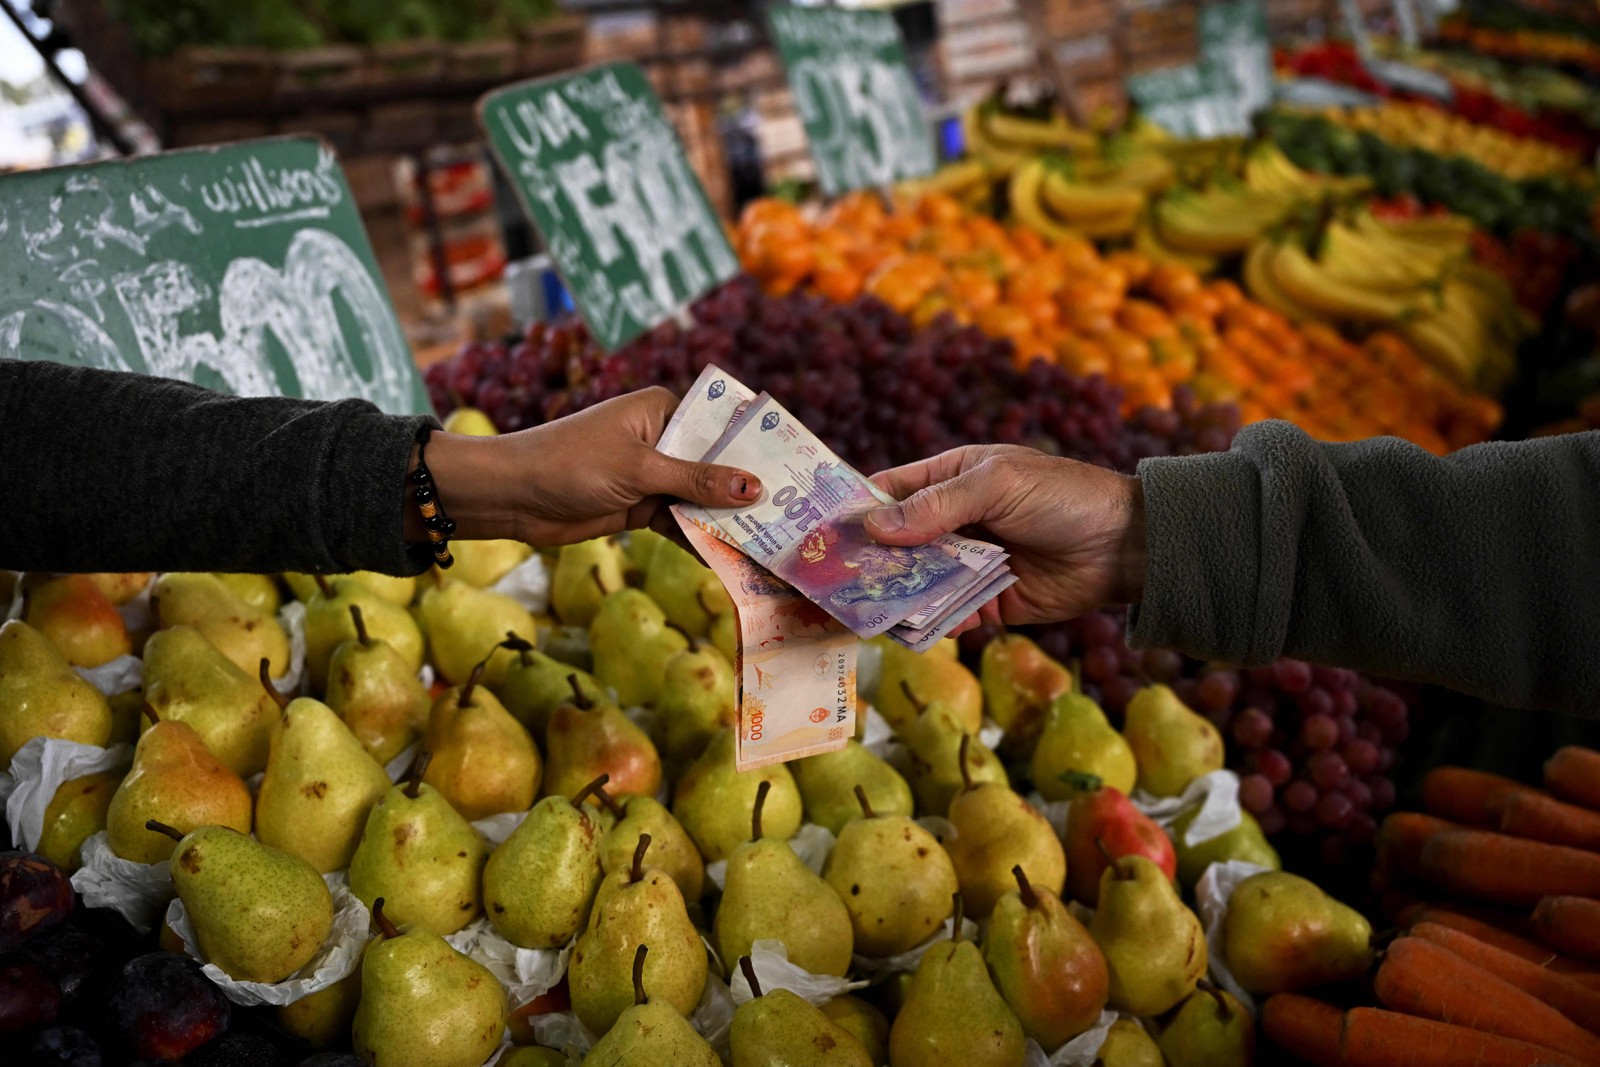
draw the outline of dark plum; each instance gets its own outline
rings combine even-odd
[[[63,922],[72,914],[76,904],[76,897],[67,874],[54,864],[40,856],[28,852],[12,851],[0,854],[0,951],[39,935]]]
[[[100,1067],[105,1062],[98,1042],[86,1031],[73,1027],[52,1027],[39,1033],[29,1048],[26,1063],[31,1067]]]
[[[153,952],[128,961],[123,967],[109,1002],[112,1023],[135,1056],[152,1059],[181,1059],[227,1030],[230,1018],[230,1005],[219,989],[204,977],[197,962],[168,952]]]
[[[19,950],[0,958],[0,1035],[17,1033],[39,1026],[49,1025],[58,1017],[61,1005],[61,992],[41,962],[30,954]]]

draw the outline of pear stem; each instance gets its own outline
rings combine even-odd
[[[952,893],[953,909],[953,924],[951,941],[958,942],[962,939],[964,916],[964,900],[961,892]]]
[[[875,815],[863,786],[857,784],[854,788],[855,795],[866,817],[871,819]]]
[[[1069,665],[1069,671],[1071,679],[1071,693],[1075,695],[1083,695],[1082,683],[1081,660],[1074,658]]]
[[[971,738],[969,734],[963,733],[958,746],[958,764],[964,792],[972,789],[974,785],[968,764],[968,756]]]
[[[646,852],[651,842],[651,834],[640,834],[633,857],[629,877],[630,883],[636,883],[643,878],[643,863]]]
[[[374,901],[371,911],[373,919],[383,936],[388,940],[400,936],[400,932],[393,922],[383,913],[384,898],[380,897]]]
[[[1209,980],[1202,978],[1197,984],[1197,988],[1204,992],[1209,994],[1216,1000],[1219,1012],[1224,1021],[1231,1021],[1233,1013],[1232,1009],[1224,995],[1222,990]]]
[[[432,758],[432,753],[426,750],[421,750],[416,756],[407,771],[404,780],[404,794],[411,799],[417,799],[423,778]]]
[[[632,967],[632,980],[636,1005],[645,1005],[648,1001],[643,980],[644,967],[648,951],[648,945],[641,943],[637,948]]]
[[[436,588],[443,589],[446,583],[446,577],[443,572],[436,566],[431,569],[431,575]]]
[[[612,816],[620,821],[625,815],[625,809],[620,805],[615,800],[602,785],[596,785],[593,789],[593,795],[598,798]]]
[[[1118,857],[1112,853],[1102,837],[1095,837],[1094,842],[1095,846],[1107,863],[1108,868],[1112,871],[1114,880],[1127,880],[1122,877],[1118,864]]]
[[[586,711],[593,707],[594,702],[583,693],[576,673],[567,675],[567,681],[573,693],[573,703],[579,710]]]
[[[534,646],[528,641],[513,631],[507,630],[505,639],[499,646],[519,653],[519,664],[525,667],[530,664],[530,653],[534,650]]]
[[[900,682],[900,688],[903,694],[916,712],[920,715],[926,708],[926,704],[920,700],[912,689],[908,680],[902,679]]]
[[[1076,771],[1066,771],[1059,775],[1059,780],[1082,793],[1096,793],[1102,788],[1103,780],[1098,776],[1084,772]]]
[[[288,698],[277,690],[272,683],[270,677],[270,660],[264,656],[260,661],[259,672],[259,680],[266,691],[281,711],[287,708],[290,702]]]
[[[599,591],[602,597],[609,596],[610,592],[607,588],[601,576],[601,570],[600,565],[596,564],[590,567],[590,577],[593,582]]]
[[[353,603],[348,607],[356,632],[357,638],[362,646],[370,648],[373,643],[365,626],[363,616],[359,605]]]
[[[685,639],[691,651],[697,647],[696,638],[692,635],[683,627],[671,621],[664,622],[665,629],[666,628],[676,632]]]
[[[331,598],[335,595],[331,584],[325,576],[319,574],[313,575],[313,579],[321,594],[326,598]]]
[[[747,955],[740,958],[739,966],[751,989],[753,996],[759,998],[763,993],[757,977],[751,957]]]
[[[1028,880],[1021,864],[1012,867],[1012,872],[1018,884],[1021,899],[1025,907],[1033,909],[1039,906],[1040,898]]]
[[[458,702],[458,707],[473,707],[472,698],[488,662],[488,656],[474,666],[461,692]]]
[[[697,589],[696,594],[696,601],[700,608],[704,612],[713,619],[717,617],[718,613],[714,612],[706,603],[704,599],[704,589]]]
[[[158,724],[162,721],[156,709],[147,701],[142,701],[142,713],[151,721],[152,725]]]
[[[752,812],[752,841],[760,841],[762,837],[762,813],[766,800],[771,788],[770,780],[763,779],[759,784]]]
[[[603,773],[585,786],[571,798],[572,806],[581,810],[586,799],[601,789],[609,780],[609,773]]]
[[[172,838],[176,841],[181,841],[185,835],[173,827],[164,823],[154,820],[148,820],[145,825],[147,830],[164,834]]]

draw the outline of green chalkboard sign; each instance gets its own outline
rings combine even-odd
[[[1251,115],[1271,103],[1274,87],[1274,77],[1264,0],[1221,0],[1200,8],[1198,19],[1200,63],[1209,81],[1231,98],[1232,114],[1229,133],[1246,133],[1250,128]]]
[[[313,138],[284,138],[0,177],[0,358],[37,359],[178,378],[239,395],[287,395],[320,399],[365,398],[394,414],[431,410],[414,362],[387,296],[350,189],[330,148]]]
[[[806,134],[822,191],[831,197],[854,189],[886,186],[898,180],[926,175],[935,169],[937,161],[929,126],[908,64],[900,31],[888,12],[776,6],[768,11],[769,24]]]
[[[511,180],[596,340],[609,351],[681,312],[694,299],[738,273],[740,264],[644,74],[634,64],[618,63],[593,68],[571,75],[523,83],[487,95],[479,104],[480,120],[493,150]]]
[[[1170,132],[1184,137],[1213,137],[1235,132],[1238,115],[1229,84],[1221,84],[1200,64],[1185,64],[1150,71],[1126,78],[1125,85],[1129,96],[1147,119]]]

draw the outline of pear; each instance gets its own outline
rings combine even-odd
[[[914,812],[913,791],[898,771],[868,750],[857,740],[851,738],[843,749],[794,760],[789,766],[801,794],[808,819],[838,835],[846,823],[862,816],[862,810],[853,793],[856,784],[863,788],[874,811],[882,814],[911,816]]]
[[[147,703],[166,721],[184,722],[193,727],[213,755],[236,774],[246,779],[265,769],[277,708],[257,679],[255,667],[247,674],[190,626],[174,626],[152,634],[144,650],[144,690]]]
[[[1256,1038],[1254,1020],[1238,999],[1207,981],[1202,980],[1197,991],[1189,996],[1161,1032],[1157,1045],[1171,1067],[1251,1067],[1255,1059]]]
[[[432,756],[424,780],[442,793],[466,819],[473,821],[503,812],[529,809],[538,793],[542,770],[540,756],[531,738],[480,681],[484,666],[481,662],[470,673],[465,684],[446,691],[434,701],[423,743]]]
[[[913,948],[938,930],[950,913],[950,905],[958,884],[950,859],[935,837],[907,816],[875,813],[862,788],[855,791],[865,817],[845,824],[826,862],[822,876],[845,903],[854,928],[855,951],[875,957],[891,956]]]
[[[731,609],[714,619],[709,628],[708,638],[714,647],[731,663],[738,662],[740,645],[740,628],[736,609]]]
[[[888,640],[880,642],[883,648],[879,682],[874,701],[876,708],[897,732],[905,730],[919,717],[924,705],[939,702],[954,714],[964,732],[976,734],[982,726],[983,698],[979,681],[955,656],[954,639],[941,643],[927,653],[916,653]]]
[[[1112,728],[1101,708],[1090,698],[1075,691],[1060,696],[1051,704],[1031,759],[1031,776],[1035,787],[1046,800],[1070,800],[1075,796],[1073,787],[1062,779],[1063,773],[1076,772],[1097,776],[1104,784],[1126,794],[1132,791],[1140,771],[1128,742]]]
[[[1050,1052],[1095,1024],[1107,1001],[1109,977],[1104,956],[1087,929],[1070,912],[1056,893],[1039,893],[1020,866],[1012,868],[1017,887],[1000,898],[990,918],[983,947],[984,957],[999,993],[1016,1014],[1026,1035]]]
[[[1158,1045],[1137,1021],[1123,1016],[1115,1021],[1111,1027],[1097,1054],[1096,1062],[1104,1067],[1169,1067]]]
[[[70,874],[81,867],[81,847],[84,841],[105,828],[109,805],[125,776],[124,769],[91,774],[63,782],[56,790],[44,814],[41,833],[35,852]]]
[[[155,576],[153,572],[129,572],[127,573],[93,573],[86,575],[113,605],[121,606],[135,599],[150,583]]]
[[[920,810],[929,815],[943,816],[955,797],[969,780],[974,783],[986,782],[1008,787],[1009,781],[1002,763],[988,747],[974,739],[968,742],[969,733],[963,729],[959,716],[941,701],[933,701],[901,735],[909,754],[909,779]]]
[[[624,588],[626,561],[615,537],[605,537],[562,547],[551,575],[551,608],[564,625],[588,628],[594,620],[603,601],[612,593]]]
[[[398,924],[426,929],[445,937],[458,931],[480,915],[480,877],[489,851],[483,839],[437,790],[421,782],[430,756],[423,752],[401,783],[391,788],[371,809],[348,871],[350,890],[370,908],[379,898],[386,899],[390,915]]]
[[[866,1048],[850,1033],[833,1022],[826,1014],[789,990],[779,988],[763,993],[749,955],[740,957],[740,965],[754,997],[737,1008],[730,1027],[731,1067],[874,1067]]]
[[[546,730],[544,790],[549,795],[572,795],[597,776],[606,776],[612,788],[622,793],[654,796],[660,789],[662,778],[661,760],[649,736],[608,699],[594,701],[585,695],[575,673],[568,676],[570,699],[552,711]]]
[[[643,591],[663,609],[669,622],[695,637],[705,637],[713,620],[731,610],[732,602],[720,579],[708,568],[687,551],[672,542],[664,540],[653,553],[644,583]]]
[[[628,531],[624,541],[623,549],[630,577],[630,584],[641,586],[648,573],[657,552],[662,544],[669,543],[669,539],[647,527]]]
[[[282,597],[278,584],[271,575],[250,573],[215,573],[214,577],[220,582],[237,598],[254,609],[275,616],[282,604]]]
[[[1172,825],[1172,841],[1176,850],[1177,876],[1184,886],[1192,888],[1212,863],[1238,860],[1275,870],[1281,869],[1281,861],[1276,851],[1267,841],[1258,821],[1248,811],[1240,811],[1241,821],[1237,827],[1192,846],[1185,844],[1186,830],[1200,809],[1194,808],[1181,813]]]
[[[1058,898],[1065,882],[1066,860],[1062,846],[1047,818],[1007,785],[997,782],[975,782],[968,771],[970,735],[963,735],[958,759],[964,778],[964,788],[948,805],[947,818],[955,832],[943,845],[957,873],[959,887],[972,917],[986,920],[999,900],[1014,889],[1013,871],[1020,865],[1034,884]]]
[[[714,940],[723,961],[747,956],[756,939],[777,939],[785,945],[789,961],[813,974],[843,976],[851,965],[853,933],[850,914],[834,890],[803,863],[785,841],[762,837],[762,811],[770,790],[770,783],[761,782],[752,818],[752,840],[736,848],[728,858],[724,892],[715,917]]]
[[[365,582],[352,577],[330,580],[317,576],[318,591],[307,599],[304,626],[306,646],[305,665],[307,674],[314,692],[326,693],[332,653],[347,640],[359,639],[350,610],[351,606],[360,607],[364,627],[371,638],[385,642],[396,652],[409,672],[414,676],[423,664],[424,640],[417,624],[404,609],[371,590]]]
[[[261,663],[262,684],[282,708],[281,721],[272,736],[267,767],[256,797],[255,834],[260,842],[302,858],[321,874],[341,870],[349,865],[372,807],[390,788],[389,777],[329,706],[307,696],[290,701],[273,691],[266,659]]]
[[[104,747],[112,730],[112,717],[106,698],[73,670],[67,660],[39,631],[17,619],[0,624],[0,768],[8,767],[17,750],[37,735]]]
[[[490,588],[511,571],[531,557],[533,553],[532,547],[520,541],[508,539],[490,540],[456,540],[449,544],[454,561],[449,573],[451,578],[482,589]]]
[[[452,580],[442,580],[423,591],[414,610],[423,631],[427,636],[431,659],[439,674],[449,683],[460,685],[485,656],[489,657],[483,673],[484,682],[491,688],[500,686],[518,654],[500,644],[508,632],[524,635],[537,635],[537,624],[532,615],[511,597]]]
[[[1152,685],[1140,689],[1127,704],[1123,733],[1138,763],[1138,785],[1155,796],[1177,796],[1196,777],[1223,768],[1224,744],[1216,726],[1184,705],[1170,688],[1163,685]]]
[[[633,1003],[622,1012],[615,1023],[593,1047],[584,1059],[585,1067],[723,1067],[715,1050],[696,1032],[674,1006],[661,1000],[652,1001],[647,995],[643,976],[650,945],[642,943],[637,947],[632,965]]]
[[[374,596],[396,606],[405,607],[411,603],[417,590],[418,580],[413,576],[398,577],[369,571],[355,571],[344,574],[330,575],[317,575],[294,573],[286,573],[281,576],[297,599],[308,604],[319,592],[326,596],[325,586],[332,587],[345,580],[356,582],[364,588],[366,595]]]
[[[480,409],[469,407],[459,407],[452,410],[443,420],[442,429],[445,433],[488,437],[497,436],[499,431],[489,416]]]
[[[348,608],[356,635],[336,646],[330,658],[325,696],[327,705],[339,716],[368,754],[379,764],[385,765],[417,740],[426,725],[432,701],[415,672],[393,646],[368,634],[359,604],[351,603]]]
[[[834,998],[820,1007],[821,1012],[838,1026],[857,1039],[868,1053],[868,1062],[878,1067],[888,1064],[889,1021],[880,1010],[860,998],[847,994]]]
[[[111,747],[123,743],[134,744],[139,737],[146,704],[144,693],[137,688],[106,698],[111,715],[111,731],[105,747]]]
[[[283,676],[290,667],[289,637],[274,615],[246,604],[214,575],[199,573],[167,573],[157,579],[150,593],[151,612],[159,628],[183,625],[193,627],[240,669],[253,674],[262,657],[270,660],[272,677]]]
[[[22,620],[36,629],[60,651],[71,665],[84,667],[97,667],[132,651],[132,643],[121,615],[88,574],[69,574],[52,577],[30,574],[21,580],[25,595]]]
[[[550,715],[558,706],[572,699],[573,690],[569,677],[575,677],[584,696],[591,701],[610,701],[608,694],[587,672],[537,650],[519,636],[509,635],[501,644],[516,653],[516,659],[509,665],[504,678],[495,692],[511,715],[542,744]]]
[[[1208,966],[1206,939],[1198,918],[1183,904],[1162,868],[1142,856],[1122,856],[1109,866],[1103,875],[1098,907],[1088,927],[1106,959],[1110,978],[1109,1001],[1113,1007],[1137,1016],[1155,1016],[1166,1012],[1192,993]]]
[[[318,953],[331,930],[333,915],[332,895],[322,877],[302,859],[251,839],[248,835],[224,826],[202,826],[185,834],[152,820],[146,829],[167,834],[179,842],[169,861],[174,887],[188,914],[202,957],[240,981],[276,983],[296,973]]]
[[[568,979],[572,1007],[579,1020],[594,1033],[606,1033],[636,999],[630,970],[639,945],[650,945],[650,955],[641,977],[663,1002],[685,1017],[694,1011],[704,990],[708,972],[705,948],[686,911],[682,897],[672,879],[660,869],[643,865],[651,839],[642,835],[629,868],[609,873],[601,884],[585,931],[579,938],[571,956]]]
[[[346,977],[318,991],[275,1009],[274,1016],[279,1026],[294,1037],[317,1049],[325,1049],[348,1039],[351,1024],[361,997],[361,971],[358,959],[357,965]]]
[[[373,917],[383,936],[367,945],[361,968],[361,998],[352,1024],[353,1049],[374,1067],[478,1067],[497,1049],[505,1032],[507,1011],[505,989],[487,968],[463,955],[432,931],[413,927],[401,933],[385,913],[383,900],[373,902]]]
[[[696,641],[666,661],[656,709],[663,725],[662,748],[667,759],[677,766],[685,765],[700,755],[720,730],[737,726],[736,681],[731,662],[712,645]]]
[[[599,682],[615,690],[619,701],[623,706],[655,704],[659,696],[667,661],[688,647],[688,637],[669,627],[661,609],[639,590],[624,587],[604,598],[590,628],[591,651],[594,659],[594,675]]]
[[[977,945],[961,939],[961,904],[959,894],[955,899],[956,929],[952,940],[936,943],[922,957],[890,1032],[890,1063],[897,1067],[1022,1067],[1027,1043],[1020,1022],[992,984]]]
[[[1225,958],[1238,983],[1251,994],[1266,995],[1348,980],[1363,975],[1372,964],[1371,926],[1360,913],[1335,899],[1309,880],[1283,871],[1268,871],[1251,876],[1236,886],[1229,900],[1223,933]]]
[[[677,782],[671,811],[694,841],[707,862],[727,859],[736,847],[747,840],[757,796],[762,782],[770,783],[772,791],[764,806],[764,826],[768,833],[784,841],[793,836],[801,826],[803,805],[789,770],[780,763],[745,772],[735,770],[736,741],[733,729],[722,731]]]
[[[484,908],[494,929],[512,944],[531,949],[554,949],[566,945],[584,928],[603,874],[600,859],[602,832],[599,820],[586,810],[585,803],[592,791],[606,784],[604,774],[571,796],[551,795],[538,802],[515,831],[492,852],[483,873]]]
[[[602,869],[608,874],[629,868],[640,837],[648,835],[651,839],[651,864],[664,871],[672,878],[686,901],[692,903],[699,900],[703,892],[705,873],[704,861],[693,841],[667,808],[650,796],[631,796],[613,800],[603,788],[595,790],[615,822],[606,832],[601,845]]]
[[[567,1067],[568,1061],[564,1054],[554,1049],[535,1046],[514,1046],[495,1062],[494,1067]],[[678,1017],[680,1024],[682,1019]]]
[[[980,661],[979,677],[987,715],[1005,730],[1002,751],[1023,755],[1031,751],[1041,732],[1050,708],[1055,700],[1073,689],[1073,676],[1067,668],[1047,655],[1030,638],[1014,633],[1005,633],[991,640],[984,646]]]
[[[543,632],[539,639],[539,650],[552,659],[585,672],[592,672],[594,667],[588,630],[583,628],[558,625]]]
[[[1091,907],[1097,906],[1104,872],[1117,857],[1138,854],[1154,862],[1170,879],[1176,872],[1176,858],[1173,843],[1159,824],[1142,812],[1121,792],[1103,784],[1094,776],[1068,772],[1067,781],[1079,794],[1069,806],[1064,836],[1070,896]]]
[[[147,865],[169,860],[175,845],[166,835],[146,829],[151,819],[187,832],[209,825],[220,825],[248,834],[252,823],[252,797],[243,780],[213,756],[195,729],[179,721],[157,721],[139,738],[129,772],[108,803],[106,814],[107,844],[118,857]]]

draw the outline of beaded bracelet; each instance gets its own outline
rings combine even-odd
[[[432,547],[435,563],[442,569],[448,569],[454,562],[448,546],[449,538],[455,533],[456,525],[445,513],[430,471],[425,463],[425,450],[430,428],[424,428],[418,440],[418,457],[416,466],[409,476],[414,487],[413,496],[417,504]]]

